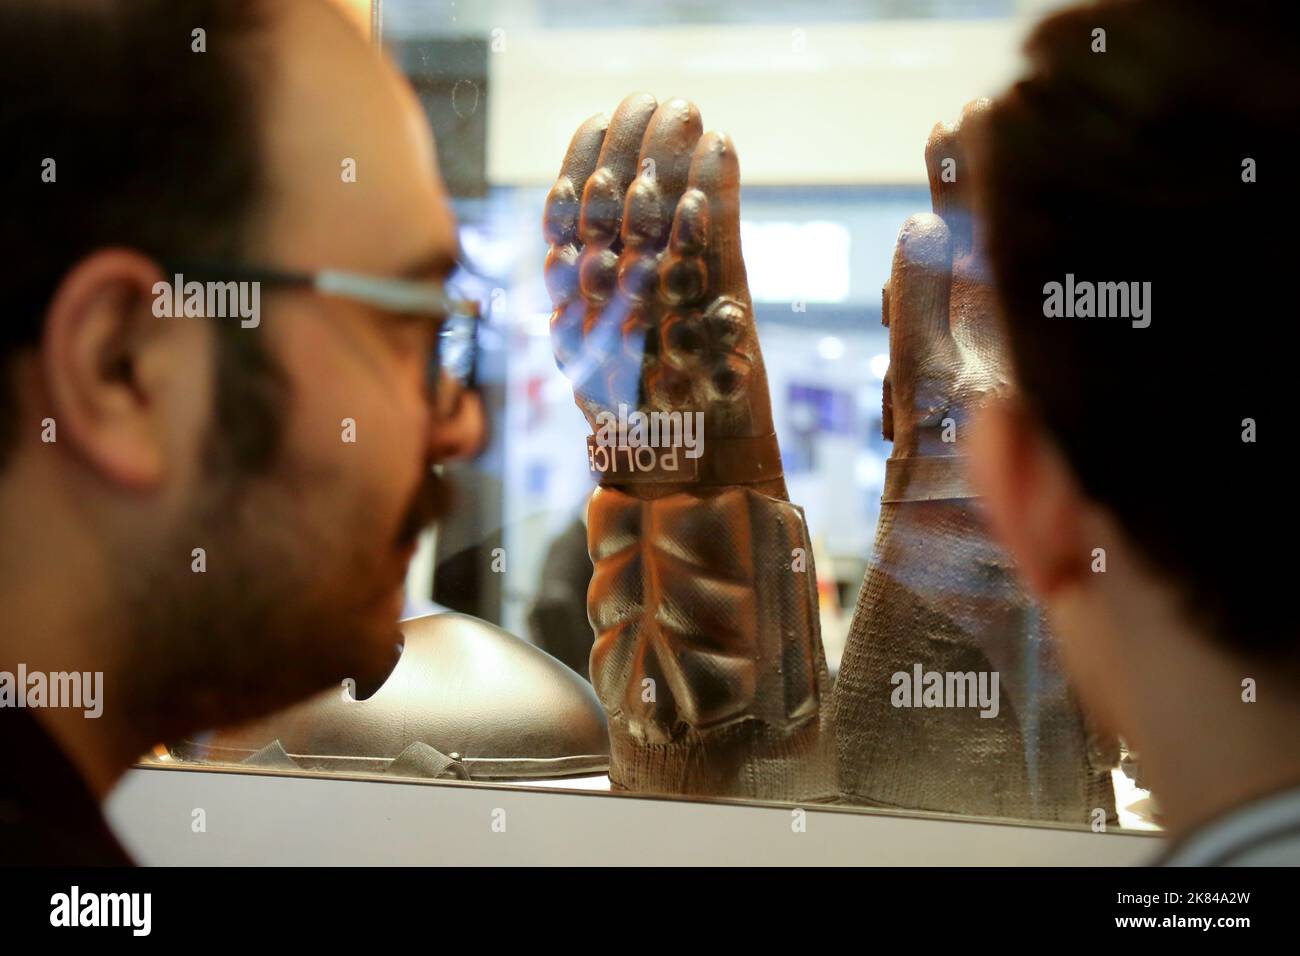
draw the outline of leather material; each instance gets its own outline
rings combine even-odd
[[[626,789],[791,800],[833,800],[837,788],[825,710],[829,687],[819,630],[812,561],[802,511],[789,503],[773,432],[770,398],[740,246],[738,159],[728,137],[704,131],[694,104],[637,94],[624,99],[612,118],[594,117],[578,128],[547,202],[542,229],[550,248],[544,272],[554,305],[550,331],[557,363],[572,384],[576,401],[595,433],[605,421],[628,410],[692,417],[703,439],[686,481],[659,467],[641,481],[600,467],[602,486],[591,499],[588,543],[596,569],[587,602],[597,638],[592,655],[592,680],[611,717],[611,784]]]
[[[976,497],[969,484],[966,469],[968,460],[963,456],[930,456],[932,457],[891,458],[886,461],[885,479],[881,499],[882,503],[897,503],[907,501],[952,500]]]
[[[831,800],[835,795],[823,701],[828,678],[820,641],[809,639],[809,622],[817,616],[815,571],[792,571],[791,555],[812,553],[801,508],[735,486],[708,497],[679,494],[646,502],[608,488],[597,491],[590,504],[589,525],[595,571],[588,598],[596,639],[591,658],[592,680],[611,719],[611,779],[627,789],[738,795],[761,799]]]
[[[873,559],[862,588],[842,661],[834,698],[843,801],[848,803],[1087,824],[1098,807],[1111,822],[1117,819],[1109,770],[1117,758],[1112,742],[1092,736],[1069,687],[1042,613],[1022,590],[1009,557],[990,538],[975,500],[921,501],[882,505]],[[974,707],[895,708],[893,674],[913,674],[918,663],[925,672],[999,674],[998,716],[987,718]]]
[[[644,481],[677,484],[687,482],[698,485],[726,485],[766,483],[784,476],[777,436],[773,434],[762,436],[710,439],[708,455],[695,460],[680,454],[669,454],[654,462],[655,466],[645,470],[638,467],[636,447],[623,440],[603,447],[595,434],[587,437],[589,470],[599,484],[612,487]]]
[[[902,227],[884,297],[884,320],[890,331],[890,365],[885,388],[884,437],[893,441],[873,555],[859,597],[833,696],[843,801],[851,803],[992,816],[1094,823],[1098,809],[1107,821],[1117,819],[1110,770],[1118,758],[1117,742],[1091,731],[1067,682],[1041,611],[1021,588],[1008,555],[993,540],[962,472],[964,441],[971,411],[988,395],[1012,388],[1010,365],[997,325],[978,223],[970,214],[965,141],[986,103],[969,104],[958,126],[937,125],[925,150],[935,213],[914,216]],[[931,673],[998,676],[997,714],[985,717],[971,706],[899,706],[897,674],[914,675]]]
[[[210,741],[190,740],[173,749],[180,758],[283,767],[285,756],[300,769],[488,779],[525,779],[601,773],[608,768],[609,739],[605,717],[590,685],[554,658],[495,626],[467,615],[446,613],[401,622],[405,643],[399,662],[382,686],[367,699],[357,701],[341,686],[254,724],[216,733]]]

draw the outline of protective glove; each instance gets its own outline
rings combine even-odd
[[[555,355],[594,434],[588,441],[588,463],[601,479],[588,511],[588,545],[595,568],[587,606],[595,635],[590,676],[610,720],[612,784],[630,790],[808,801],[834,799],[836,791],[825,711],[829,683],[820,639],[811,549],[802,510],[788,501],[739,242],[739,162],[728,136],[703,132],[695,105],[638,94],[623,100],[611,119],[595,116],[578,128],[546,205],[543,230],[550,247],[544,274],[555,307],[550,328]]]
[[[912,216],[901,229],[885,294],[883,316],[890,338],[890,364],[884,388],[883,436],[892,442],[873,556],[861,590],[832,700],[844,802],[949,812],[1093,824],[1116,819],[1110,769],[1118,759],[1117,743],[1090,732],[1065,679],[1042,613],[1021,588],[1008,555],[993,541],[965,478],[963,446],[971,412],[989,394],[1013,387],[1007,350],[1000,336],[978,223],[971,213],[967,159],[969,140],[987,101],[969,103],[958,126],[936,125],[925,150],[934,213]],[[944,686],[937,691],[931,673],[939,674]]]

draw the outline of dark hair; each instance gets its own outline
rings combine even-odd
[[[255,228],[255,212],[263,185],[256,39],[268,25],[269,4],[259,0],[0,0],[0,180],[4,213],[0,217],[0,261],[4,262],[3,314],[0,329],[0,463],[15,439],[10,371],[15,355],[40,341],[45,309],[62,276],[80,259],[99,248],[121,245],[154,256],[239,257]],[[239,336],[221,332],[218,417],[230,418],[232,397],[254,385],[229,378],[248,373],[247,363],[264,364],[247,329]],[[251,435],[244,415],[218,426],[219,431],[233,426],[237,445],[268,453],[269,434]],[[53,160],[53,182],[43,181],[47,160]],[[195,51],[200,37],[206,52]]]
[[[1265,449],[1291,441],[1293,404],[1275,399],[1297,375],[1295,281],[1297,263],[1294,143],[1300,119],[1300,37],[1293,5],[1240,0],[1129,0],[1075,7],[1045,20],[1028,40],[1029,75],[990,108],[979,141],[978,200],[987,218],[989,251],[1016,372],[1026,403],[1062,451],[1088,496],[1109,508],[1147,563],[1175,586],[1193,620],[1224,645],[1249,658],[1294,662],[1297,652],[1289,579],[1297,521],[1288,483],[1265,466]],[[1151,282],[1149,328],[1112,318],[1058,318],[1045,316],[1046,283],[1064,282],[1067,274],[1091,282]],[[1093,52],[1097,29],[1104,30],[1105,52]],[[1247,182],[1247,160],[1253,160],[1258,182]],[[1257,442],[1242,440],[1253,419]]]

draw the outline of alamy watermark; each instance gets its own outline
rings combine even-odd
[[[626,480],[652,480],[685,475],[703,454],[704,412],[699,412],[630,410],[626,403],[619,403],[618,412],[602,411],[595,416],[596,431],[588,440],[589,469],[597,475],[616,475]]]
[[[0,708],[63,708],[82,709],[86,718],[97,719],[102,715],[103,707],[102,690],[103,672],[55,672],[29,671],[25,663],[18,663],[17,673],[0,670]]]
[[[260,282],[247,282],[185,281],[184,274],[175,274],[172,283],[156,282],[152,289],[154,295],[153,314],[160,318],[187,317],[238,318],[242,328],[256,328],[260,323]]]
[[[980,708],[980,718],[997,718],[999,711],[999,672],[952,672],[924,671],[921,663],[916,663],[911,674],[904,671],[895,672],[890,679],[894,689],[891,693],[891,704],[897,708],[909,707],[922,708]]]
[[[1064,282],[1047,282],[1043,288],[1044,300],[1043,315],[1050,318],[1128,318],[1134,328],[1147,328],[1151,323],[1151,282],[1106,282],[1076,281],[1073,273],[1067,273]]]
[[[95,893],[81,891],[79,885],[73,885],[67,893],[55,893],[50,899],[51,910],[49,920],[51,926],[71,928],[84,927],[112,927],[129,928],[134,936],[149,936],[151,931],[152,894],[148,892]]]

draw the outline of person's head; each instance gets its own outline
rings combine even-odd
[[[172,283],[167,260],[200,260],[308,272],[324,269],[429,280],[445,278],[457,254],[454,220],[437,174],[431,134],[413,92],[347,20],[324,0],[0,0],[0,138],[4,212],[0,220],[4,318],[0,325],[0,503],[6,532],[0,562],[38,590],[28,600],[87,629],[85,652],[112,663],[118,711],[172,720],[157,733],[254,716],[349,675],[364,681],[391,664],[405,568],[416,535],[448,502],[431,465],[478,450],[483,409],[469,393],[433,408],[425,384],[435,325],[300,288],[261,286],[258,317],[158,317],[160,283]]]
[[[1288,404],[1276,400],[1295,373],[1293,281],[1296,221],[1291,149],[1300,108],[1300,34],[1291,8],[1274,4],[1143,0],[1074,7],[1041,23],[1028,42],[1029,74],[992,105],[977,137],[978,208],[986,218],[988,251],[1020,390],[1019,399],[994,403],[985,411],[974,447],[974,474],[996,528],[1050,612],[1080,691],[1096,717],[1120,726],[1133,686],[1150,675],[1140,647],[1155,630],[1185,631],[1187,653],[1219,660],[1240,676],[1209,694],[1240,695],[1239,679],[1268,673],[1275,694],[1300,694],[1287,556],[1297,526],[1285,475],[1264,467],[1268,449],[1288,445]]]

